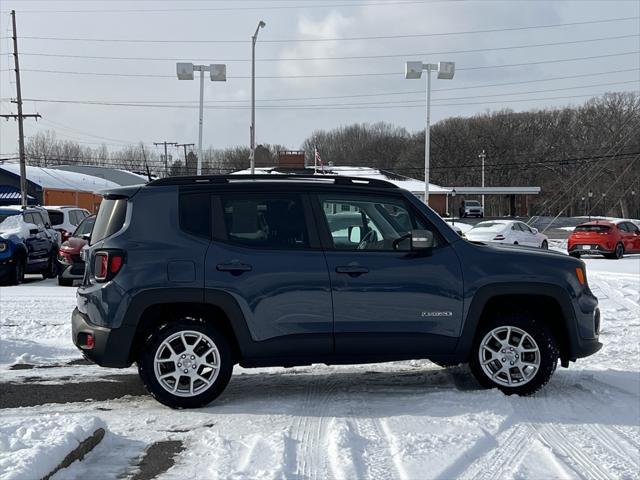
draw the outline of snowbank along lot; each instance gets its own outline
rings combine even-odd
[[[56,286],[53,280],[0,288],[0,479],[36,479],[65,456],[61,449],[74,447],[82,433],[99,424],[108,431],[100,444],[81,461],[55,473],[53,479],[114,478],[211,479],[241,478],[280,479],[329,478],[333,479],[378,478],[404,479],[495,478],[532,479],[551,478],[636,479],[640,477],[640,256],[628,256],[619,261],[586,258],[590,286],[600,301],[603,318],[600,353],[558,371],[544,390],[530,398],[508,397],[496,391],[480,390],[464,366],[444,370],[427,361],[351,366],[322,366],[245,370],[238,367],[225,393],[209,407],[192,411],[172,411],[146,396],[134,369],[112,370],[85,364],[70,340],[70,313],[75,304],[75,289]],[[149,454],[140,467],[145,450]]]

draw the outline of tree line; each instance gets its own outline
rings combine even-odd
[[[444,186],[481,186],[481,151],[485,156],[485,186],[540,186],[541,194],[532,199],[532,212],[538,215],[583,215],[590,211],[597,215],[637,212],[640,192],[640,96],[636,93],[610,93],[592,99],[580,106],[518,112],[503,110],[478,114],[471,117],[451,117],[435,123],[431,129],[430,182]],[[313,132],[302,144],[309,165],[313,165],[315,147],[319,150],[325,165],[346,166],[368,166],[411,178],[424,179],[424,130],[415,132],[387,123],[351,125]],[[182,151],[176,150],[166,161],[159,151],[140,144],[109,150],[105,144],[95,148],[82,145],[75,141],[58,139],[53,131],[38,133],[28,138],[26,149],[29,164],[40,166],[83,164],[114,167],[154,176],[195,174],[195,155],[184,158]],[[224,149],[207,148],[203,153],[203,174],[228,173],[249,167],[249,147],[238,146]],[[281,145],[260,145],[256,152],[257,165],[277,165],[277,152],[288,148]],[[486,197],[489,213],[499,210],[503,198]]]

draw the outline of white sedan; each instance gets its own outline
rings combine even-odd
[[[526,223],[512,220],[492,220],[490,221],[484,221],[477,224],[465,234],[466,238],[471,241],[521,245],[548,249],[548,240],[547,236],[541,233],[536,229],[528,226]]]

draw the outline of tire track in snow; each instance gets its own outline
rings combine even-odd
[[[366,474],[365,478],[376,479],[388,479],[401,478],[401,474],[397,469],[392,457],[393,457],[392,447],[380,424],[380,419],[376,418],[364,418],[354,419],[356,431],[365,441],[364,450],[362,453],[362,463],[366,465]]]
[[[555,455],[560,460],[575,473],[578,478],[582,478],[600,480],[608,480],[612,477],[612,473],[603,470],[597,462],[591,459],[590,455],[582,451],[563,431],[559,426],[551,424],[534,426],[535,431],[544,444],[550,448]]]
[[[335,381],[323,376],[317,375],[306,388],[305,397],[302,403],[301,410],[298,414],[290,433],[291,437],[296,443],[296,458],[298,462],[295,468],[295,477],[308,479],[325,478],[328,470],[327,465],[327,458],[325,454],[327,423],[330,417],[325,416],[331,404],[331,400],[335,393],[336,388]]]
[[[502,432],[495,435],[486,434],[495,439],[496,444],[491,450],[475,461],[463,472],[458,476],[461,478],[478,480],[499,479],[504,478],[506,473],[515,471],[525,456],[527,451],[532,447],[531,437],[532,429],[530,424],[526,423],[514,423],[508,418],[501,428]],[[483,438],[480,442],[487,441]]]

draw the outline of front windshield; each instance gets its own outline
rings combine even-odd
[[[470,231],[477,231],[496,232],[501,231],[507,226],[503,223],[493,222],[482,222],[473,227]]]

